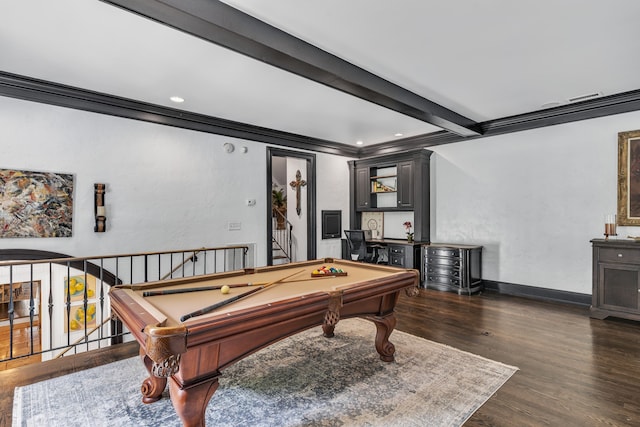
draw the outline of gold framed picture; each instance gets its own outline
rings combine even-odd
[[[617,225],[628,226],[640,225],[640,130],[635,130],[618,133],[618,204]]]

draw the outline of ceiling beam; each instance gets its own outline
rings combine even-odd
[[[481,135],[481,129],[476,122],[367,71],[217,0],[101,0],[111,4],[255,59],[408,116],[431,124],[464,137]]]
[[[359,153],[360,157],[389,154],[400,152],[417,148],[426,148],[446,144],[477,139],[557,125],[636,111],[640,111],[640,89],[630,91],[536,111],[492,120],[480,123],[483,132],[481,136],[464,138],[445,131],[441,131],[389,141],[361,148]]]
[[[543,110],[479,123],[484,131],[481,136],[465,138],[446,131],[440,131],[372,145],[360,148],[331,141],[275,130],[185,111],[95,92],[0,71],[0,96],[9,97],[109,115],[227,136],[281,146],[355,158],[363,158],[396,153],[411,150],[517,132],[640,110],[640,90],[636,90]]]

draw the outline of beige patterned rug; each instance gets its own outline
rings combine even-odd
[[[223,372],[218,390],[209,403],[206,418],[207,426],[460,426],[518,370],[509,366],[395,330],[389,339],[396,345],[396,362],[382,363],[374,347],[375,325],[360,319],[341,320],[336,329],[336,336],[331,339],[323,338],[321,328],[314,328],[279,342],[239,362]],[[149,405],[141,403],[140,386],[147,373],[138,357],[125,360],[16,389],[14,397],[13,426],[180,426],[179,420],[168,397]]]

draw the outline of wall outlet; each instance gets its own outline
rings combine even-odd
[[[228,231],[234,231],[241,230],[241,222],[229,222],[228,225]]]

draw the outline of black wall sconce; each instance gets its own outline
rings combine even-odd
[[[106,185],[97,182],[94,186],[94,209],[95,223],[94,232],[106,232],[106,216],[105,201],[104,197]]]

